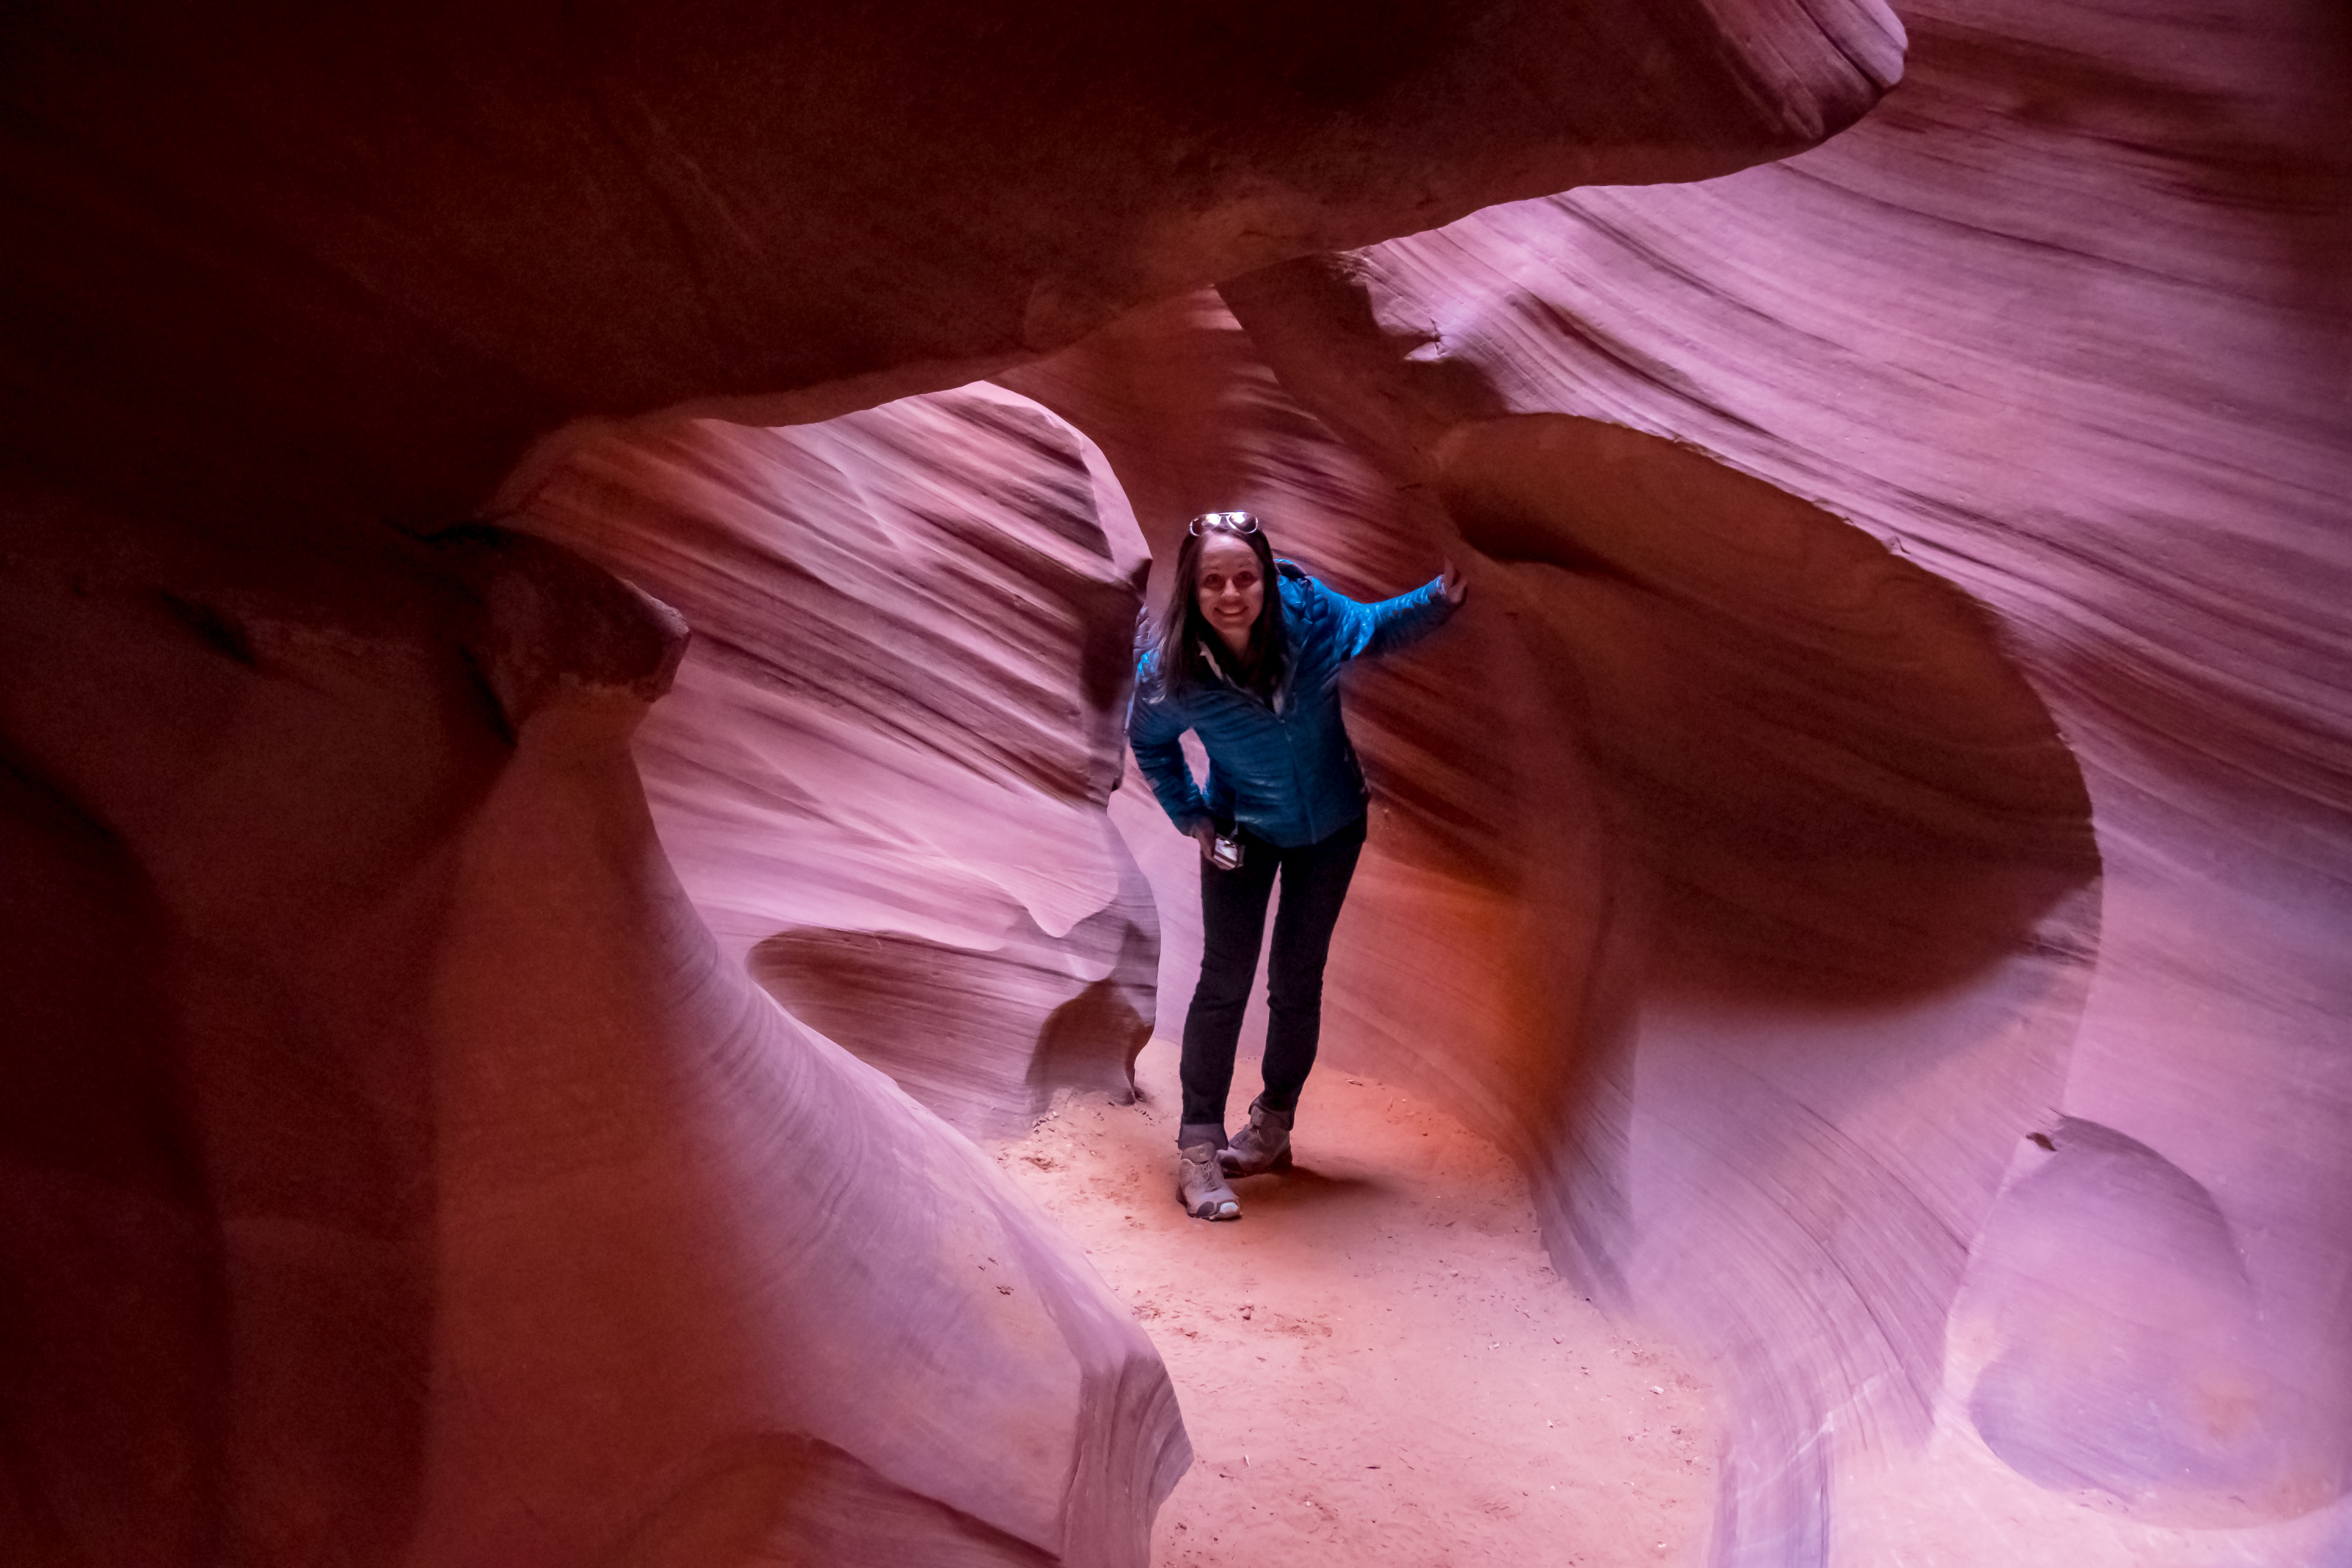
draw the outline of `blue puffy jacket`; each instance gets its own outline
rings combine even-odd
[[[1452,615],[1439,579],[1403,595],[1367,605],[1335,593],[1286,560],[1276,563],[1291,658],[1284,681],[1268,700],[1222,679],[1204,682],[1176,697],[1159,692],[1152,653],[1140,659],[1127,729],[1139,764],[1172,822],[1187,833],[1203,818],[1246,826],[1266,841],[1287,847],[1317,844],[1359,818],[1368,798],[1360,768],[1342,721],[1338,682],[1340,668],[1349,658],[1393,651],[1429,633]],[[1195,784],[1179,741],[1187,729],[1197,731],[1211,762],[1205,796]]]

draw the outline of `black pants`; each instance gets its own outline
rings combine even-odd
[[[1242,865],[1230,871],[1202,861],[1204,948],[1202,971],[1183,1030],[1181,1068],[1184,1124],[1223,1124],[1247,997],[1256,972],[1266,909],[1278,869],[1283,881],[1268,964],[1269,1024],[1263,1067],[1265,1101],[1271,1110],[1291,1113],[1318,1052],[1323,975],[1333,931],[1366,837],[1367,821],[1362,818],[1313,846],[1285,849],[1244,831]]]

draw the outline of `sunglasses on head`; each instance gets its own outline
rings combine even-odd
[[[1244,535],[1258,531],[1258,522],[1254,515],[1245,511],[1208,511],[1191,520],[1188,531],[1196,538],[1212,530]]]

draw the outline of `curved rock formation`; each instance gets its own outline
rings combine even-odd
[[[2341,85],[2305,72],[2340,44],[2291,8],[2245,5],[2226,19],[2129,34],[2077,15],[1916,14],[1913,73],[1879,114],[1819,153],[1705,186],[1577,193],[1225,284],[1248,343],[1196,304],[1007,377],[1097,434],[1139,503],[1254,505],[1313,563],[1369,588],[1419,572],[1456,536],[1491,555],[1454,652],[1362,681],[1359,728],[1384,813],[1332,994],[1385,1068],[1413,1068],[1513,1142],[1539,1177],[1562,1267],[1675,1323],[1729,1375],[1733,1438],[1715,1549],[1722,1563],[1864,1562],[1918,1548],[1969,1561],[2318,1561],[2345,1537],[2352,1359],[2346,1324],[2341,956],[2352,808],[2342,404],[2348,301],[2331,253],[2347,220]]]
[[[1526,564],[1476,574],[1473,610],[1422,657],[1360,673],[1350,711],[1375,790],[1375,829],[1330,982],[1333,1054],[1434,1086],[1535,1171],[1556,1258],[1585,1288],[1663,1316],[1717,1358],[1740,1405],[1722,1549],[1775,1551],[1830,1494],[1832,1451],[1788,1466],[1789,1430],[1864,1392],[1891,1434],[1925,1432],[1944,1320],[2011,1148],[2057,1098],[2095,930],[2095,858],[2080,777],[2040,700],[2010,663],[1988,618],[1957,592],[1819,509],[1656,438],[1558,415],[1451,426],[1431,483],[1397,487],[1292,405],[1214,302],[1172,310],[1011,378],[1094,431],[1138,495],[1216,489],[1265,516],[1279,545],[1364,594],[1419,577],[1454,531]],[[1204,463],[1150,435],[1216,429]],[[1164,922],[1189,911],[1179,868],[1168,867]],[[1391,384],[1356,374],[1342,380],[1368,402],[1390,402]],[[1779,1483],[1742,1489],[1743,1466]]]
[[[1900,31],[1878,5],[1405,7],[1376,33],[1314,5],[1265,11],[789,7],[746,4],[187,12],[127,1],[0,16],[0,409],[6,611],[8,1111],[0,1554],[38,1562],[650,1562],[739,1546],[911,1562],[910,1529],[950,1560],[1132,1562],[1182,1447],[1163,1379],[1089,1276],[948,1130],[751,988],[723,864],[688,861],[724,933],[716,940],[662,855],[625,742],[675,655],[675,625],[569,554],[453,523],[571,484],[602,447],[575,420],[696,406],[767,424],[845,413],[1059,346],[1129,305],[1317,247],[1359,243],[1583,180],[1719,174],[1807,145],[1865,110],[1895,74]],[[991,757],[999,817],[942,848],[970,901],[872,959],[875,909],[795,911],[817,934],[767,952],[771,980],[847,1035],[845,988],[926,966],[973,993],[1011,973],[1010,1077],[929,1085],[959,1115],[1102,1069],[1136,986],[1141,920],[1100,818],[1104,662],[1087,637],[1129,589],[1072,534],[1019,562],[1055,631],[1013,663],[1077,650],[1077,691],[1007,672],[1006,701],[1052,705]],[[694,662],[658,769],[666,826],[688,837],[740,797],[691,791],[693,710],[751,725],[761,691]],[[849,724],[836,777],[926,776]],[[1071,479],[1069,444],[1013,468]],[[844,1547],[840,1521],[865,1511],[877,1533]],[[935,581],[989,562],[972,540]]]
[[[111,523],[99,559],[76,515],[21,527],[5,588],[13,852],[6,952],[16,1048],[5,1215],[10,1559],[35,1563],[262,1560],[536,1563],[677,1560],[630,1542],[839,1531],[842,1511],[885,1493],[891,1561],[1141,1563],[1150,1504],[1182,1467],[1184,1445],[1157,1356],[1081,1259],[982,1159],[874,1071],[791,1024],[712,940],[657,846],[627,739],[677,664],[684,629],[670,612],[557,547],[483,527],[382,547],[363,572],[272,569]]]
[[[1864,112],[1899,71],[1900,29],[1877,0],[1557,6],[1532,0],[1392,7],[1378,29],[1320,0],[1251,9],[1048,4],[981,15],[955,4],[782,6],[737,0],[567,7],[530,0],[434,11],[370,0],[308,16],[115,0],[99,6],[18,5],[0,24],[8,114],[0,195],[18,240],[0,261],[12,356],[0,416],[44,472],[187,514],[310,530],[387,516],[432,525],[475,509],[530,442],[576,416],[642,414],[699,399],[768,398],[761,423],[824,417],[1061,346],[1125,308],[1293,254],[1427,227],[1490,203],[1603,179],[1701,178],[1806,147]]]
[[[1474,608],[1420,658],[1361,676],[1352,702],[1381,815],[1332,979],[1332,1047],[1432,1081],[1531,1169],[1563,1271],[1673,1325],[1716,1363],[1732,1403],[1718,1562],[2325,1563],[2352,1542],[2346,924],[2352,825],[2347,468],[2344,36],[2326,9],[1922,5],[1908,83],[1831,148],[1725,180],[1481,206],[1588,183],[1713,176],[1797,151],[1862,115],[1894,78],[1901,29],[1874,3],[1408,5],[1377,30],[1328,8],[966,11],[683,5],[190,12],[121,2],[0,18],[0,1556],[37,1563],[667,1563],[735,1558],[1132,1564],[1184,1450],[1165,1377],[1082,1261],[938,1117],[763,996],[750,973],[968,1126],[1015,1115],[1054,1082],[1117,1080],[1149,967],[1135,871],[1103,826],[1130,576],[1116,488],[1157,544],[1202,505],[1252,504],[1343,589],[1391,589],[1473,546]],[[836,416],[1062,349],[1005,377],[1100,442],[981,391],[788,432],[577,420],[670,410],[766,425]],[[1107,808],[1163,884],[1173,971],[1188,942],[1164,826],[1123,791]],[[493,510],[601,561],[465,519]]]
[[[1024,1125],[1054,1088],[1086,1087],[1124,1096],[1152,1015],[1158,933],[1149,889],[1102,811],[1122,764],[1124,709],[1145,552],[1123,498],[1085,438],[1035,405],[985,386],[902,401],[815,426],[766,430],[695,421],[580,438],[528,500],[529,526],[607,563],[677,610],[696,629],[674,692],[635,735],[635,750],[668,858],[721,945],[797,1016],[885,1069],[932,1109],[967,1130],[1005,1132]]]

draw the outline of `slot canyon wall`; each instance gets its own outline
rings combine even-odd
[[[2344,1552],[2352,1360],[2346,1289],[2346,760],[2348,447],[2345,32],[2316,13],[2115,18],[1916,7],[1906,83],[1867,121],[1819,153],[1700,186],[1591,192],[1495,208],[1429,234],[1264,269],[1006,377],[1098,435],[1150,526],[1213,502],[1259,508],[1295,551],[1360,593],[1415,580],[1458,538],[1491,559],[1466,635],[1410,668],[1367,675],[1358,710],[1383,826],[1334,995],[1360,1065],[1437,1086],[1529,1166],[1563,1274],[1675,1323],[1727,1376],[1731,1415],[1717,1561],[2327,1562]]]
[[[971,1147],[1070,1085],[1114,1090],[1196,940],[1165,823],[1119,759],[1127,640],[1149,560],[1197,509],[1240,503],[1344,591],[1391,592],[1460,557],[1475,596],[1444,640],[1350,689],[1377,816],[1330,985],[1333,1052],[1435,1091],[1526,1166],[1562,1276],[1676,1332],[1719,1376],[1727,1429],[1716,1563],[2329,1563],[2351,1552],[2352,990],[2343,952],[2352,827],[2346,30],[2325,7],[1875,5],[1407,6],[1378,35],[1349,13],[767,10],[711,1],[678,8],[346,8],[332,18],[26,7],[6,27],[4,707],[10,1106],[0,1124],[0,1552],[25,1563],[1132,1563],[1188,1449],[1157,1357],[1079,1257]]]
[[[1072,1248],[943,1122],[761,994],[741,961],[755,916],[768,983],[846,1034],[849,995],[923,942],[940,965],[1021,920],[1036,928],[1003,1016],[1077,1012],[1037,1062],[928,1085],[950,1113],[986,1120],[1130,1049],[1141,910],[1099,813],[1112,692],[1093,635],[1133,591],[1075,437],[1031,410],[969,439],[949,497],[871,493],[873,462],[980,419],[966,404],[712,455],[705,468],[848,464],[835,495],[748,506],[711,557],[621,551],[705,618],[697,656],[676,613],[566,549],[480,521],[540,498],[593,554],[708,490],[628,497],[579,422],[723,412],[754,426],[811,421],[949,386],[1073,341],[1129,306],[1327,246],[1358,244],[1591,179],[1705,177],[1798,150],[1859,117],[1899,70],[1899,31],[1881,8],[1406,6],[1374,37],[1316,4],[1231,16],[1191,8],[667,5],[177,9],[140,4],[13,7],[0,24],[5,552],[6,1040],[0,1539],[11,1562],[674,1563],[730,1560],[1133,1563],[1187,1449],[1157,1358]],[[796,601],[804,618],[922,582],[939,605],[801,689],[827,712],[774,712],[776,648],[728,647],[727,563],[855,521],[904,549]],[[845,781],[1019,802],[929,847],[689,776],[713,761],[687,724],[648,736],[641,774],[630,736],[683,669],[680,712],[739,714],[738,747],[811,746],[830,716]],[[996,655],[999,688],[935,687],[941,722],[1001,742],[982,766],[948,773],[929,741],[848,721],[920,671],[926,622],[947,656]],[[835,866],[719,887],[731,813]],[[1070,885],[1020,884],[985,835],[1055,837]],[[939,907],[879,961],[856,920],[929,889]],[[1033,603],[1015,626],[940,626],[1010,577]],[[709,835],[669,858],[653,812]],[[946,515],[929,502],[996,496],[985,517]]]
[[[1122,493],[1093,445],[1050,413],[982,384],[794,428],[758,429],[709,421],[667,422],[658,433],[585,432],[521,500],[528,528],[602,562],[680,612],[696,630],[674,689],[633,739],[666,853],[730,963],[743,966],[799,1019],[837,1038],[949,1121],[974,1133],[1023,1130],[1061,1087],[1125,1094],[1153,1014],[1159,938],[1151,891],[1103,810],[1121,772],[1132,638],[1148,556]]]
[[[1640,847],[1658,949],[1613,1037],[1622,1077],[1581,1099],[1566,1151],[1608,1150],[1622,1187],[1576,1163],[1556,1175],[1555,1257],[1597,1287],[1624,1286],[1712,1349],[1739,1393],[1717,1550],[1729,1561],[1880,1560],[1923,1548],[1987,1562],[2018,1555],[2018,1533],[1929,1522],[2006,1472],[2139,1522],[2207,1528],[2212,1560],[2325,1561],[2342,1552],[2352,1417],[2345,943],[2352,574],[2344,497],[2352,465],[2345,29],[2315,12],[2133,17],[1917,6],[1905,86],[1849,137],[1784,164],[1696,187],[1582,194],[1503,208],[1341,260],[1297,261],[1227,285],[1224,297],[1282,384],[1397,483],[1433,490],[1465,538],[1541,584],[1584,706],[1579,729],[1621,844]],[[1394,1051],[1439,1055],[1443,1019],[1408,1013],[1370,969],[1356,989],[1370,1019],[1410,1020]],[[1918,601],[1914,562],[1991,610],[1989,648]],[[1669,436],[1779,486],[1772,495],[1615,426]],[[2189,1536],[2108,1536],[2136,1560],[2200,1560]],[[1812,498],[1887,546],[1805,525],[1789,495]],[[2091,1560],[2090,1536],[2042,1520],[2052,1561]],[[1871,1472],[1925,1436],[1933,1460]],[[2083,773],[2074,787],[2052,751],[2061,734]]]

